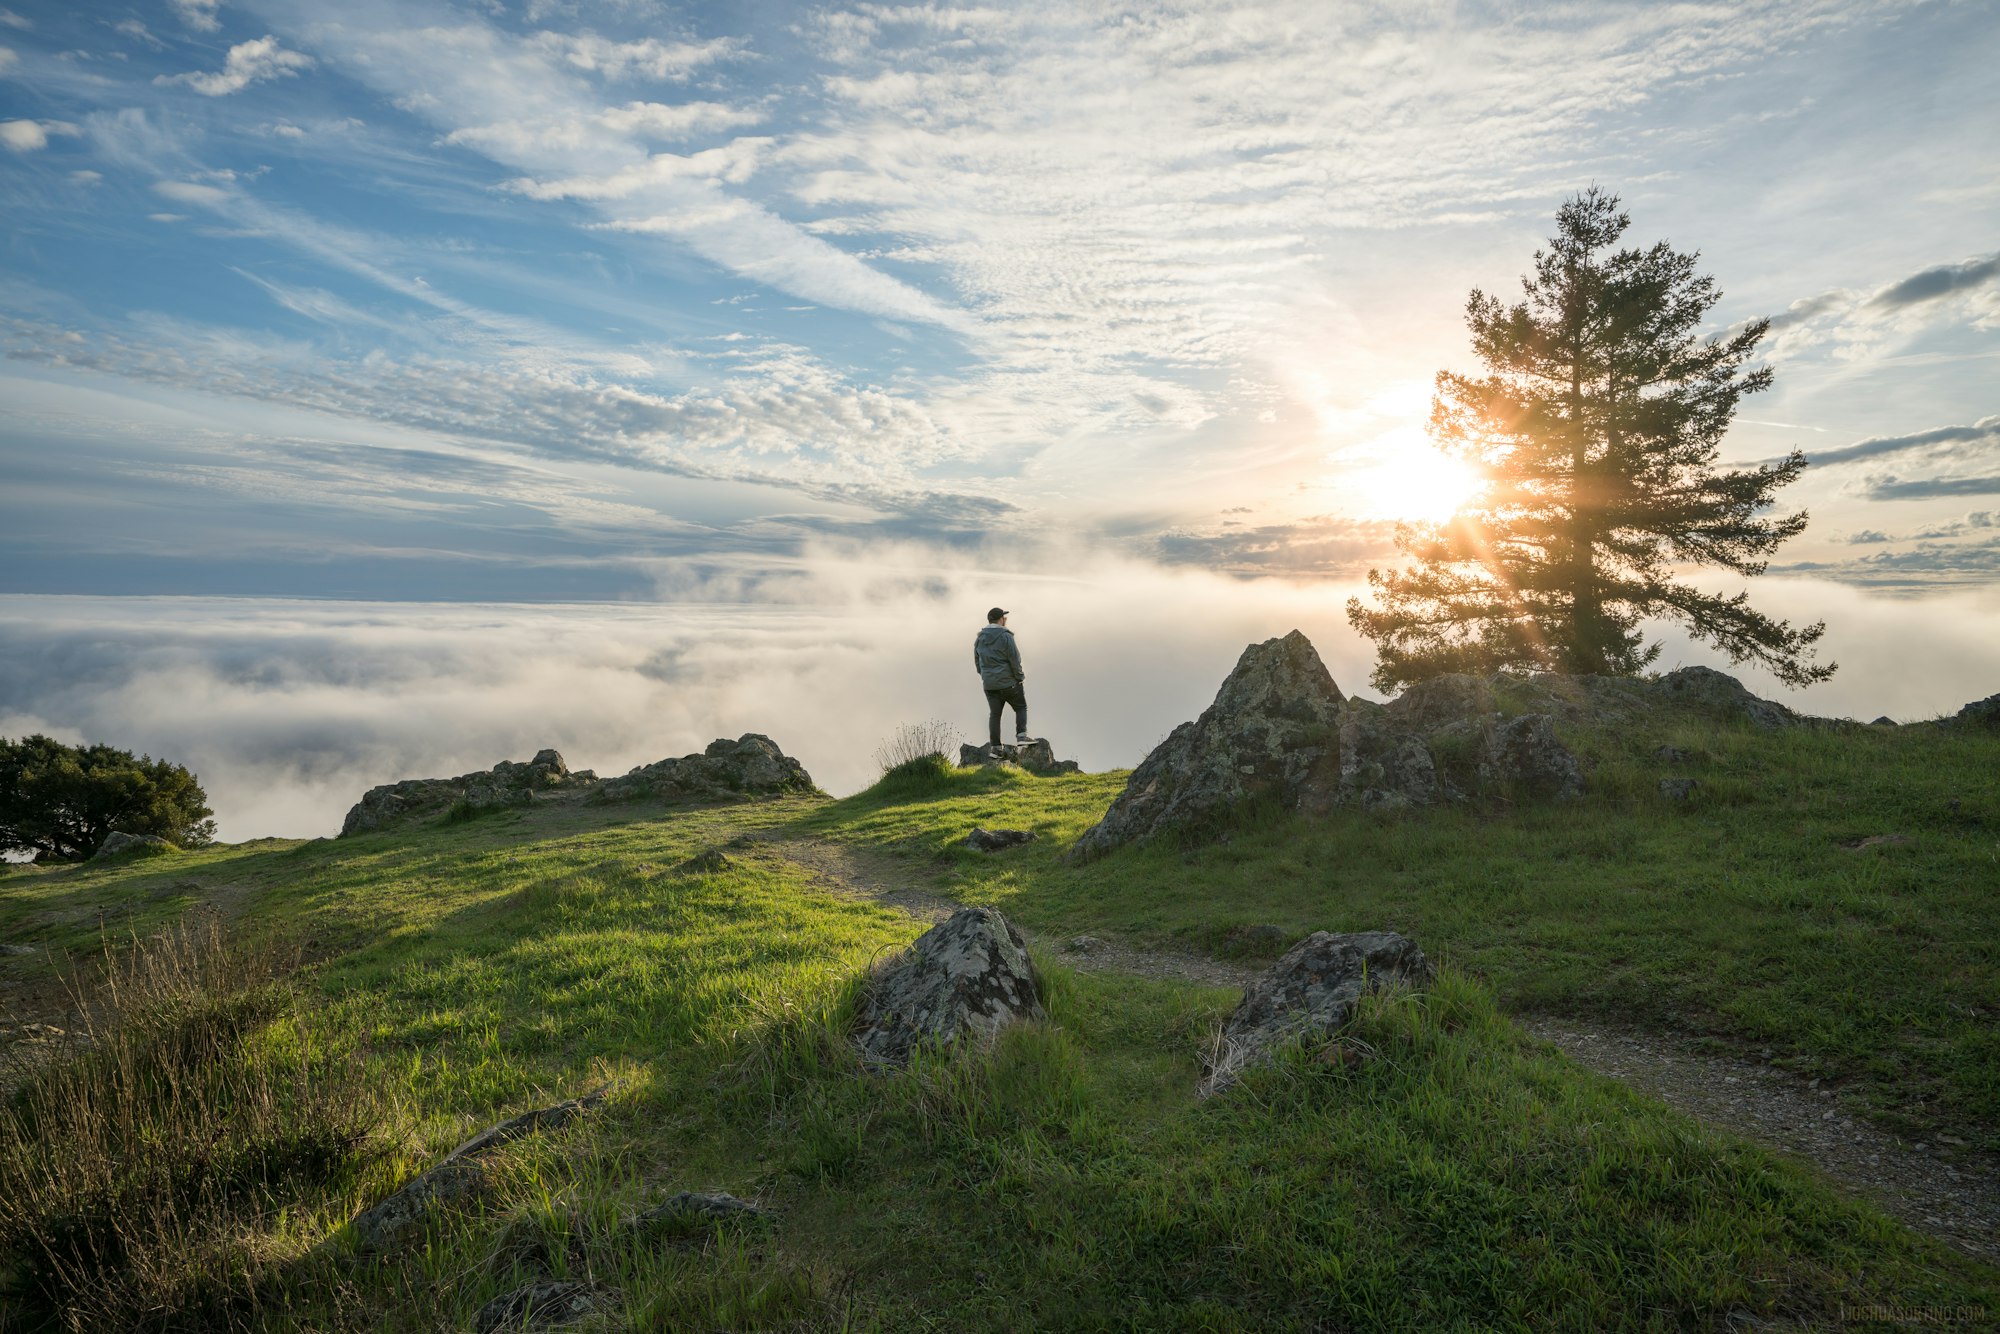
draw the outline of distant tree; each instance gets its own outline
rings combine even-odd
[[[1721,294],[1695,267],[1699,255],[1662,244],[1611,251],[1630,223],[1616,197],[1593,187],[1559,208],[1556,234],[1523,281],[1525,299],[1509,306],[1475,288],[1466,318],[1485,375],[1438,374],[1429,432],[1442,450],[1478,468],[1486,481],[1474,499],[1443,524],[1399,525],[1395,543],[1411,563],[1403,569],[1368,573],[1378,606],[1349,599],[1349,622],[1379,647],[1374,683],[1384,691],[1447,672],[1523,668],[1616,675],[1637,674],[1659,655],[1637,628],[1643,617],[1673,618],[1738,662],[1755,660],[1795,687],[1826,679],[1836,668],[1810,661],[1824,622],[1797,629],[1751,609],[1746,594],[1709,594],[1675,578],[1676,567],[1711,565],[1748,576],[1762,572],[1773,549],[1806,527],[1806,512],[1759,518],[1806,465],[1798,450],[1776,466],[1719,471],[1717,449],[1743,395],[1768,388],[1771,370],[1745,367],[1770,323],[1759,319],[1735,332],[1706,338],[1698,331]]]
[[[182,846],[197,846],[211,841],[216,827],[205,794],[195,776],[182,766],[102,745],[71,747],[41,734],[12,741],[0,737],[0,851],[28,851],[45,860],[75,860],[90,856],[111,832],[156,835]]]

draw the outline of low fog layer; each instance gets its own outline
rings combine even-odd
[[[400,778],[457,774],[555,745],[573,766],[611,773],[753,730],[770,734],[832,793],[852,793],[876,776],[875,752],[901,723],[941,717],[975,741],[986,723],[969,647],[989,604],[1008,606],[1025,661],[1032,728],[1089,770],[1131,766],[1174,726],[1201,711],[1245,644],[1298,628],[1312,638],[1344,691],[1364,693],[1373,653],[1344,624],[1345,587],[1102,563],[1059,576],[891,562],[822,562],[746,581],[712,574],[678,580],[675,603],[571,606],[356,603],[247,599],[0,597],[0,736],[43,731],[70,741],[104,741],[190,764],[211,794],[223,838],[331,835],[363,789]],[[1758,605],[1794,620],[1828,619],[1827,651],[1843,668],[1830,684],[1788,693],[1757,671],[1738,672],[1758,692],[1827,716],[1926,718],[2000,689],[2000,595],[1967,593],[1892,601],[1830,583],[1768,579],[1755,584]],[[1725,661],[1671,633],[1657,668]]]

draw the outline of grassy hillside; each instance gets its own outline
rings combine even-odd
[[[1582,739],[1595,794],[1580,807],[1248,823],[1208,849],[1138,848],[1077,869],[1055,855],[1108,805],[1123,777],[960,773],[861,794],[711,809],[536,809],[339,841],[263,842],[99,868],[15,872],[0,882],[0,939],[120,957],[121,1004],[101,1006],[95,1058],[21,1065],[0,1163],[0,1231],[12,1264],[0,1329],[51,1328],[51,1298],[100,1328],[464,1329],[483,1302],[547,1272],[608,1292],[596,1325],[624,1329],[1659,1329],[1893,1327],[1896,1309],[2000,1320],[2000,1275],[1837,1195],[1807,1172],[1577,1068],[1506,1017],[1524,1008],[1603,1014],[1768,1047],[1881,1115],[1993,1141],[2000,1118],[1994,742],[1925,731],[1767,736],[1683,725]],[[1216,1100],[1196,1100],[1200,1054],[1235,992],[1074,969],[1043,951],[1050,1025],[1013,1030],[995,1049],[884,1077],[862,1073],[842,1040],[861,970],[918,935],[921,921],[826,883],[787,852],[801,839],[840,846],[914,888],[999,907],[1050,938],[1087,931],[1219,953],[1271,952],[1282,933],[1396,926],[1446,964],[1433,992],[1373,1002],[1334,1052],[1303,1050]],[[344,1222],[486,1124],[609,1083],[604,1111],[496,1153],[485,1200],[438,1215],[422,1243],[380,1258],[356,1254]],[[692,1236],[626,1226],[629,1216],[675,1190],[723,1188],[776,1210],[775,1221]],[[9,1009],[75,1027],[44,955],[0,958]],[[1685,806],[1660,801],[1650,754],[1664,741],[1690,751],[1701,786]],[[1037,829],[1038,843],[990,859],[951,847],[974,824]],[[55,1268],[35,1231],[99,1267],[93,1289]],[[165,950],[144,937],[190,915],[225,925]],[[717,874],[678,865],[717,846],[735,863]]]

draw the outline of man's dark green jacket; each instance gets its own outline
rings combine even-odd
[[[1024,678],[1020,656],[1011,630],[996,624],[989,624],[980,631],[975,640],[974,661],[984,687],[990,690],[1010,690],[1023,683]]]

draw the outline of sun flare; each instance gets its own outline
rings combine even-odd
[[[1385,433],[1373,443],[1345,483],[1354,488],[1362,510],[1371,518],[1442,523],[1473,497],[1482,480],[1476,469],[1435,449],[1421,427],[1411,426]]]

